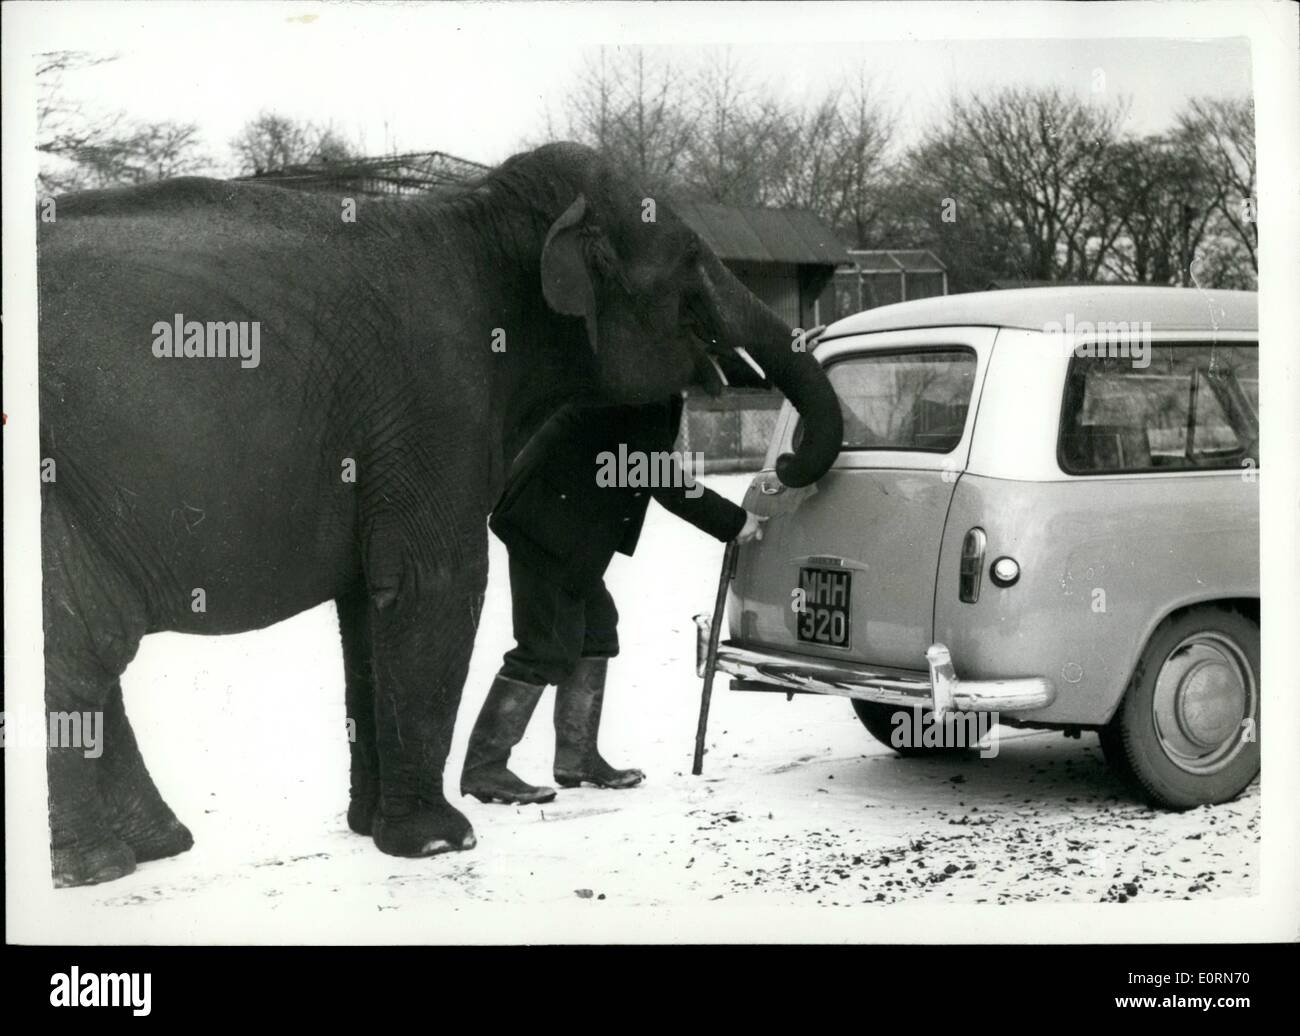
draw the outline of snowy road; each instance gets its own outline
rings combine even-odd
[[[583,900],[586,908],[707,909],[706,903],[751,904],[754,908],[882,903],[1145,903],[1153,900],[1235,898],[1257,891],[1259,786],[1237,802],[1182,814],[1156,813],[1132,800],[1105,770],[1096,738],[1004,731],[997,758],[903,760],[875,743],[860,726],[846,701],[728,691],[721,681],[715,694],[704,778],[689,776],[699,683],[694,674],[691,614],[709,609],[722,547],[653,507],[634,560],[618,557],[609,582],[622,614],[623,655],[612,665],[601,749],[614,765],[638,765],[649,773],[641,789],[566,791],[544,808],[463,804],[480,838],[476,851],[427,860],[390,859],[348,832],[343,817],[348,786],[341,665],[332,606],[262,632],[222,639],[160,635],[148,639],[125,679],[125,696],[147,760],[165,797],[194,832],[197,844],[190,854],[142,866],[128,879],[59,893],[59,903],[93,918],[93,939],[231,941],[397,939],[397,927],[362,936],[339,918],[375,916],[391,926],[406,918],[400,937],[439,939],[454,915],[456,932],[501,938],[501,908],[571,912]],[[493,578],[448,771],[448,792],[454,792],[468,729],[510,638],[504,552],[493,542]],[[549,781],[552,692],[548,692],[513,765],[527,780]],[[708,482],[736,500],[748,480],[734,475]]]

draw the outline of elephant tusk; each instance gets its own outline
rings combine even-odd
[[[741,347],[736,347],[733,352],[750,366],[761,379],[766,382],[768,378],[765,372],[745,349]]]
[[[706,354],[709,363],[712,365],[724,387],[729,387],[729,382],[725,373],[716,359],[710,354]]]

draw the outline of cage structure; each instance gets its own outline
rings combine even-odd
[[[834,319],[883,305],[948,294],[947,267],[933,252],[925,249],[899,249],[867,250],[849,249],[851,263],[836,270],[834,278]]]
[[[489,172],[491,167],[440,151],[426,151],[379,157],[359,158],[292,166],[257,173],[236,179],[313,192],[385,198],[401,198],[421,195],[440,187],[460,185],[474,180]]]

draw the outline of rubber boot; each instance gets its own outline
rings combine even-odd
[[[644,773],[638,769],[615,769],[602,758],[597,747],[598,734],[603,703],[608,659],[583,657],[565,682],[558,684],[554,717],[556,740],[554,778],[561,787],[575,787],[586,782],[601,788],[624,789],[639,785],[644,779]]]
[[[461,793],[473,796],[483,803],[544,803],[556,798],[554,788],[532,786],[511,772],[506,765],[512,749],[522,738],[544,688],[498,675],[494,681],[471,735],[461,779]]]

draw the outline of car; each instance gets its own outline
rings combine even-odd
[[[842,452],[831,471],[813,487],[790,490],[775,478],[775,460],[799,439],[798,415],[786,404],[744,506],[768,517],[762,539],[740,547],[726,598],[728,637],[710,651],[710,621],[697,618],[699,668],[729,675],[733,689],[846,696],[869,733],[906,756],[969,749],[990,724],[1099,734],[1106,761],[1148,802],[1174,810],[1230,800],[1257,778],[1260,762],[1258,321],[1256,293],[1160,287],[1079,286],[957,294],[886,306],[847,317],[828,327],[814,348],[840,398],[845,428]]]

